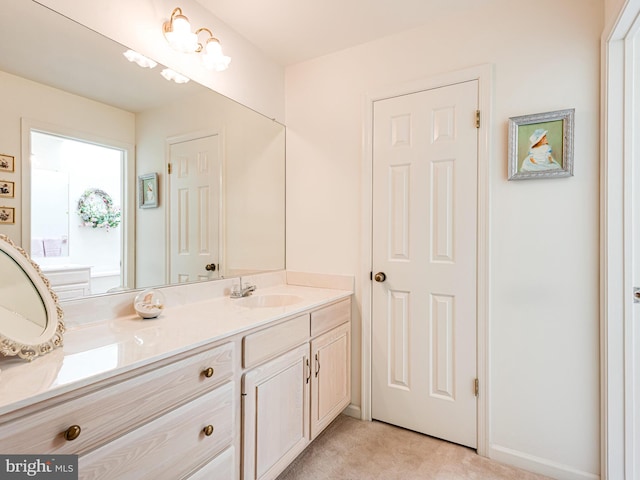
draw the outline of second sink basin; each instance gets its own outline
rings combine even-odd
[[[288,294],[266,294],[264,295],[255,295],[238,299],[235,301],[237,305],[248,308],[282,307],[298,303],[304,299],[300,296]]]

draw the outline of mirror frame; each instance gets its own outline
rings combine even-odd
[[[63,319],[63,311],[58,302],[58,298],[51,288],[48,280],[42,273],[38,265],[30,259],[25,250],[17,245],[5,235],[0,234],[0,249],[15,261],[33,285],[44,304],[47,321],[44,331],[38,336],[26,341],[9,337],[0,331],[0,354],[7,356],[16,356],[29,360],[48,353],[54,349],[63,345],[63,334],[65,330]]]

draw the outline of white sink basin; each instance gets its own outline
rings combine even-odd
[[[248,308],[257,308],[280,307],[291,305],[299,302],[304,299],[300,296],[288,294],[266,294],[264,295],[255,295],[238,299],[235,301],[237,305]]]

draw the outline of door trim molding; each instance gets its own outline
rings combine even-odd
[[[490,302],[489,287],[490,231],[489,227],[490,213],[490,170],[492,122],[493,65],[485,64],[385,88],[368,95],[363,99],[362,157],[362,214],[361,227],[363,232],[361,249],[362,253],[360,276],[364,285],[368,282],[369,287],[362,286],[362,350],[361,419],[371,420],[371,398],[372,284],[369,278],[372,267],[372,213],[373,109],[374,101],[474,80],[478,80],[478,100],[482,118],[478,138],[478,179],[477,204],[478,208],[477,253],[477,373],[480,385],[477,408],[477,453],[483,456],[488,456],[490,415],[489,324]]]
[[[631,174],[635,163],[634,156],[637,121],[634,114],[636,107],[633,89],[638,80],[634,76],[635,59],[630,53],[632,37],[637,34],[640,11],[640,0],[628,0],[620,9],[619,15],[605,28],[601,43],[601,105],[602,115],[601,125],[600,244],[600,319],[601,429],[601,479],[633,479],[639,474],[633,471],[640,460],[636,458],[640,433],[634,430],[639,400],[634,395],[639,386],[634,374],[634,360],[640,353],[633,341],[632,271],[625,266],[633,261],[632,236],[633,183]]]
[[[21,117],[21,157],[22,161],[21,182],[22,182],[21,242],[25,251],[31,256],[31,246],[30,241],[24,241],[31,238],[31,131],[37,131],[47,134],[123,151],[124,155],[122,167],[122,189],[124,220],[122,224],[121,253],[122,266],[120,276],[122,284],[130,288],[135,288],[136,276],[135,220],[137,207],[136,186],[135,178],[136,152],[135,145],[130,143],[101,136],[101,135],[27,117]]]

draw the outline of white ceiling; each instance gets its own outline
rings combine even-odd
[[[201,4],[231,28],[258,47],[268,56],[281,65],[286,66],[347,48],[422,25],[434,18],[450,14],[478,4],[479,0],[270,0],[197,0]]]

